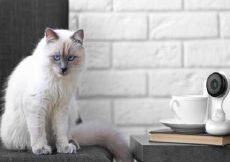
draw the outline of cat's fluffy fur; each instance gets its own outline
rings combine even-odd
[[[68,142],[73,138],[77,144],[90,145],[101,145],[107,148],[114,154],[116,158],[126,162],[132,161],[128,148],[118,132],[113,128],[94,122],[77,125],[75,123],[78,116],[76,99],[75,98],[75,91],[79,82],[80,76],[85,64],[85,55],[83,46],[82,46],[84,34],[81,29],[76,32],[72,32],[67,30],[59,30],[47,29],[44,36],[38,44],[32,55],[27,57],[22,61],[19,64],[12,73],[9,78],[6,90],[5,99],[5,107],[1,122],[1,139],[5,147],[12,150],[18,150],[31,149],[34,154],[52,154],[52,147],[56,147],[58,153],[76,153],[78,146]],[[76,59],[69,64],[66,72],[61,71],[59,66],[63,65],[54,61],[54,55],[57,55],[57,51],[60,54],[61,58],[68,57],[69,54],[73,54]]]

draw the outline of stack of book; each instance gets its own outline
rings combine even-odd
[[[175,132],[167,129],[167,130],[150,131],[149,134],[149,141],[152,142],[162,142],[179,143],[198,144],[217,145],[221,146],[225,145],[230,144],[230,135],[222,136],[215,136],[207,134],[187,134]]]

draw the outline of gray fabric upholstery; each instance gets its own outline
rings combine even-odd
[[[43,155],[35,155],[30,152],[23,152],[9,151],[5,149],[2,147],[0,147],[0,162],[111,162],[112,160],[112,155],[105,149],[101,147],[95,146],[92,146],[88,147],[83,147],[79,150],[77,154],[61,154]]]
[[[46,27],[61,28],[68,29],[68,0],[0,0],[0,97],[2,97],[3,85],[7,77],[16,65],[26,56],[30,55],[35,47],[40,38],[43,36]],[[93,147],[84,147],[76,154],[58,154],[39,156],[34,155],[29,152],[17,152],[5,150],[0,144],[0,161],[7,162],[60,162],[74,162],[107,162],[112,161],[112,155],[105,149],[101,147],[91,146]],[[2,106],[2,100],[0,103]],[[2,107],[1,105],[0,111]],[[77,122],[81,122],[80,120]]]

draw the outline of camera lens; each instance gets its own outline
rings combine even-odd
[[[216,90],[218,87],[218,81],[215,79],[213,79],[210,84],[212,85],[210,85],[213,90]]]
[[[209,94],[210,95],[214,97],[220,97],[224,95],[227,89],[227,80],[224,75],[219,74],[221,73],[214,72],[216,73],[212,73],[208,78],[206,83],[206,87]]]

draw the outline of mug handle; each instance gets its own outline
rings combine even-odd
[[[181,118],[177,115],[176,110],[176,108],[177,110],[180,105],[179,101],[176,99],[172,99],[170,102],[170,108],[173,113],[174,113],[175,117],[179,120],[181,120]]]

